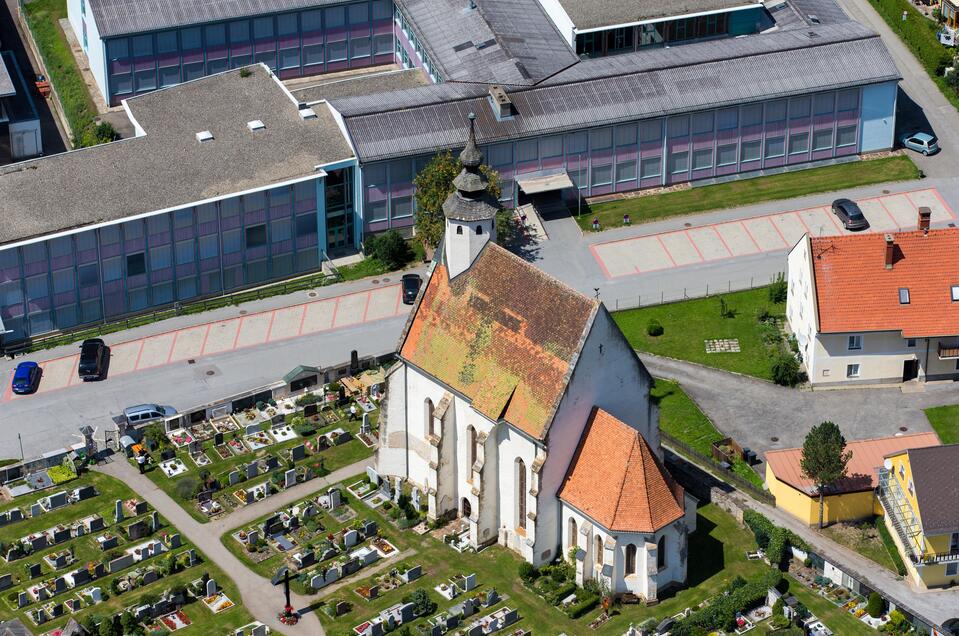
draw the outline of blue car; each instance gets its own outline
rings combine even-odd
[[[42,369],[37,363],[28,361],[19,363],[14,373],[12,381],[12,389],[15,394],[30,394],[37,390],[42,374]]]

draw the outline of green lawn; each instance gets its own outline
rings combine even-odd
[[[678,383],[668,380],[657,378],[650,395],[660,409],[660,428],[669,435],[685,443],[706,456],[711,456],[711,444],[726,437],[712,423],[696,404],[682,389]],[[733,471],[753,484],[761,490],[764,483],[761,477],[743,461],[739,460],[733,465]]]
[[[616,312],[613,317],[634,349],[660,355],[690,361],[771,381],[772,358],[762,338],[762,326],[757,319],[757,311],[766,309],[780,320],[784,315],[784,305],[775,305],[769,301],[767,288],[762,288],[685,301]],[[705,340],[722,338],[739,339],[741,353],[706,353]],[[647,325],[651,319],[658,320],[664,328],[664,333],[656,337],[647,335]],[[736,314],[733,318],[723,318],[720,314],[720,298],[724,299],[730,309]]]
[[[835,634],[839,634],[843,636],[852,635],[874,635],[878,632],[823,597],[814,593],[799,582],[787,575],[789,583],[789,592],[797,598]]]
[[[77,145],[83,142],[84,131],[92,126],[97,112],[58,21],[67,17],[67,9],[65,0],[31,0],[24,3],[24,11],[29,28],[40,51],[66,116],[75,136],[73,143]]]
[[[622,226],[623,214],[629,213],[633,225],[664,218],[748,205],[765,201],[786,199],[817,193],[828,192],[879,183],[917,179],[919,175],[918,169],[907,156],[894,156],[885,158],[841,164],[734,181],[673,192],[612,201],[588,206],[576,220],[584,231],[592,231],[593,218],[599,218],[601,230]]]
[[[930,408],[924,410],[928,420],[943,444],[952,444],[959,443],[959,405],[950,405]]]
[[[896,572],[897,568],[896,564],[883,541],[882,537],[873,520],[856,523],[840,523],[824,528],[823,532],[826,536],[840,544],[845,546],[891,571]]]
[[[201,447],[212,463],[200,469],[190,457],[186,446],[176,450],[177,457],[188,468],[187,472],[170,479],[158,468],[159,452],[153,453],[153,460],[146,474],[156,485],[178,503],[196,520],[206,524],[209,520],[197,507],[195,500],[184,498],[178,490],[180,483],[197,481],[201,471],[207,471],[221,483],[223,489],[217,494],[216,499],[228,513],[241,504],[232,494],[236,489],[261,483],[270,479],[270,474],[261,474],[247,483],[244,467],[255,459],[265,458],[269,455],[280,456],[278,472],[282,473],[289,467],[281,452],[308,441],[316,447],[316,436],[334,429],[340,428],[352,434],[352,440],[310,455],[308,448],[306,458],[296,462],[296,467],[309,466],[320,476],[371,456],[373,451],[356,438],[362,420],[349,421],[346,409],[336,409],[339,418],[335,423],[327,424],[320,418],[313,433],[307,436],[268,446],[255,452],[248,452],[222,459],[214,448],[212,439],[201,443]],[[228,476],[234,469],[240,472],[241,481],[233,487],[229,486]],[[371,413],[370,424],[375,427],[379,414],[378,410]],[[238,431],[223,435],[228,444],[235,434],[242,439]]]
[[[91,514],[101,514],[106,524],[104,531],[73,538],[4,565],[2,572],[13,573],[15,581],[13,587],[5,591],[0,599],[0,620],[19,618],[34,631],[47,631],[64,625],[70,615],[45,623],[38,630],[26,615],[27,611],[37,609],[41,604],[34,602],[22,610],[16,609],[16,599],[19,591],[40,580],[48,580],[87,563],[107,561],[107,555],[143,542],[148,538],[131,540],[119,529],[138,519],[149,520],[150,512],[135,518],[125,511],[126,517],[118,526],[113,523],[114,500],[134,498],[135,494],[124,483],[99,473],[88,473],[73,481],[47,490],[44,494],[91,484],[95,486],[100,495],[81,502],[0,528],[0,542],[6,546],[26,535],[60,524],[67,524]],[[191,626],[183,630],[184,634],[224,634],[253,620],[241,603],[239,594],[233,582],[198,551],[201,560],[194,566],[160,578],[155,582],[118,595],[111,594],[111,584],[114,579],[127,576],[141,566],[163,565],[167,557],[163,555],[144,561],[115,575],[108,574],[92,582],[53,597],[54,603],[77,597],[76,593],[87,587],[100,586],[106,601],[93,607],[84,607],[71,616],[83,621],[88,615],[106,616],[127,607],[139,605],[144,597],[157,598],[166,590],[179,585],[186,585],[208,572],[237,606],[215,615],[199,602],[190,603],[182,610],[193,621]],[[40,559],[44,555],[70,548],[76,563],[57,572]],[[106,553],[100,550],[94,538],[104,532],[113,532],[121,538],[119,547]],[[26,495],[19,501],[5,503],[0,509],[6,510],[16,506],[27,510],[39,496]],[[28,580],[27,564],[42,562],[42,579]],[[180,557],[181,569],[185,566],[184,552],[191,546],[184,536],[180,548],[171,551]],[[177,530],[161,517],[159,534],[172,534]]]
[[[395,271],[375,258],[367,257],[356,263],[336,268],[343,281],[348,281],[357,280],[372,276],[380,276]],[[422,262],[424,258],[424,248],[421,241],[412,239],[406,242],[410,247],[409,258],[405,266],[415,265]]]
[[[366,601],[352,590],[373,583],[377,575],[364,575],[362,570],[343,587],[332,592],[322,593],[316,603],[347,601],[352,605],[351,611],[334,620],[321,610],[319,615],[331,636],[344,636],[351,633],[352,628],[417,589],[424,589],[438,605],[438,611],[446,609],[462,599],[447,602],[432,589],[454,575],[476,573],[481,594],[493,586],[501,596],[509,596],[502,605],[518,609],[522,620],[516,625],[540,634],[581,634],[591,632],[586,625],[600,613],[597,609],[574,621],[552,607],[520,582],[517,572],[521,559],[516,553],[494,545],[478,553],[460,554],[429,534],[420,536],[409,530],[398,530],[379,509],[372,510],[348,494],[348,503],[358,514],[357,519],[371,518],[377,521],[381,534],[402,551],[415,550],[415,555],[404,557],[396,564],[424,566],[424,578],[390,591],[373,601]],[[688,586],[680,591],[664,595],[659,605],[647,608],[640,605],[622,606],[614,609],[614,617],[596,634],[622,634],[631,622],[636,624],[650,617],[660,620],[713,596],[736,576],[751,577],[759,575],[766,567],[763,563],[745,560],[745,552],[756,548],[752,533],[740,527],[732,517],[712,504],[699,509],[697,531],[690,536]],[[249,565],[250,561],[241,545],[228,533],[221,538],[225,546]],[[281,556],[273,556],[268,561],[251,567],[263,574],[271,573],[282,561]],[[331,532],[340,527],[325,511],[318,519]],[[415,634],[417,625],[427,622],[422,618],[411,624]],[[343,482],[343,486],[357,480],[358,476]]]

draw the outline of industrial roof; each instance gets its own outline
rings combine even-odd
[[[316,82],[306,86],[291,88],[291,92],[300,102],[309,103],[339,98],[377,94],[429,85],[430,81],[420,69],[414,68],[402,70],[392,70],[332,79],[321,76],[316,77]]]
[[[959,250],[959,228],[932,229],[926,235],[921,231],[893,233],[894,255],[891,269],[885,266],[886,241],[883,233],[810,238],[811,254],[813,261],[814,285],[819,315],[819,332],[824,333],[887,331],[901,331],[903,338],[914,338],[959,335],[959,303],[953,300],[952,286],[959,286],[959,265],[953,257]],[[908,303],[900,303],[900,289],[908,289]]]
[[[725,11],[746,5],[762,6],[761,2],[742,0],[671,0],[667,2],[660,0],[558,0],[577,30],[586,30],[660,19],[675,16]]]
[[[0,97],[6,97],[14,95],[16,91],[14,84],[9,71],[6,66],[5,60],[0,56]]]
[[[566,43],[536,0],[475,0],[476,8],[469,8],[465,0],[396,0],[397,5],[407,18],[419,40],[444,80],[497,84],[531,85],[577,62],[578,58]]]
[[[59,231],[114,220],[310,176],[316,173],[316,166],[349,159],[354,155],[328,107],[317,107],[315,119],[301,120],[296,105],[264,65],[253,65],[245,71],[233,70],[127,100],[132,115],[146,135],[0,168],[0,245]],[[260,119],[266,127],[253,133],[246,123]],[[210,130],[214,140],[200,143],[195,134]]]
[[[776,37],[759,36],[713,41],[582,62],[539,86],[507,90],[515,112],[514,117],[498,121],[487,102],[485,85],[446,85],[401,91],[383,95],[332,100],[332,106],[342,113],[360,159],[365,162],[459,147],[467,141],[467,113],[477,113],[477,139],[482,144],[698,110],[901,79],[893,60],[877,35],[854,23],[780,32]]]
[[[684,516],[684,490],[675,481],[639,432],[598,407],[593,407],[578,446],[558,495],[561,500],[573,506],[609,531],[653,533]]]
[[[885,456],[908,449],[940,445],[940,440],[934,432],[912,434],[851,441],[847,443],[846,448],[852,455],[847,467],[847,477],[836,484],[827,494],[837,494],[870,490],[878,486],[878,469],[883,466]],[[802,448],[797,448],[768,451],[765,456],[765,460],[777,479],[810,496],[818,494],[814,482],[803,474],[801,464]]]
[[[171,28],[300,9],[306,9],[335,4],[341,4],[344,0],[219,0],[215,1],[203,0],[87,0],[88,6],[92,12],[101,38]]]
[[[959,508],[956,504],[959,500],[959,444],[910,449],[908,456],[922,528],[925,535],[932,535],[959,532]]]
[[[435,267],[401,340],[400,354],[403,359],[470,399],[474,409],[494,422],[502,419],[535,438],[544,440],[558,404],[565,392],[572,368],[599,307],[599,302],[575,291],[513,254],[493,243],[487,243],[470,268],[451,280],[446,265],[440,261]]]

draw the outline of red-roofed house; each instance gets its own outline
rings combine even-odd
[[[537,566],[559,558],[574,558],[578,580],[598,579],[614,594],[629,593],[652,601],[664,586],[685,582],[688,532],[695,522],[695,506],[662,465],[657,412],[649,398],[652,379],[602,303],[572,289],[494,243],[496,202],[485,198],[486,181],[479,169],[482,157],[472,141],[460,157],[465,168],[454,182],[457,189],[445,202],[446,235],[399,343],[399,361],[387,374],[386,401],[381,413],[376,472],[395,483],[401,480],[425,495],[429,519],[456,515],[467,521],[469,543],[475,548],[498,542]]]
[[[787,317],[791,331],[796,336],[809,378],[813,385],[848,383],[878,383],[959,378],[959,244],[959,228],[951,228],[886,234],[876,233],[822,237],[804,236],[788,255],[788,282]],[[920,218],[920,228],[928,226],[928,220]]]

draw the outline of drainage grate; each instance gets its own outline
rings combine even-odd
[[[206,371],[206,373],[207,376],[211,376],[215,375],[215,371],[211,370]]]
[[[906,432],[908,429],[908,427],[904,426],[902,426],[898,429],[902,432]]]
[[[779,438],[774,436],[769,439],[774,443],[779,442]]]
[[[187,362],[190,365],[192,365],[196,363],[196,360],[194,359],[188,359]]]
[[[378,279],[374,279],[370,282],[372,282],[372,284],[379,284],[380,282],[380,280]]]
[[[310,297],[312,298],[317,296],[316,292],[312,292],[312,291],[308,293],[308,297]]]
[[[240,316],[245,315],[247,314],[247,310],[240,310],[239,313]]]
[[[387,283],[385,282],[390,282],[390,278],[386,277],[385,276],[382,280],[382,282]]]

